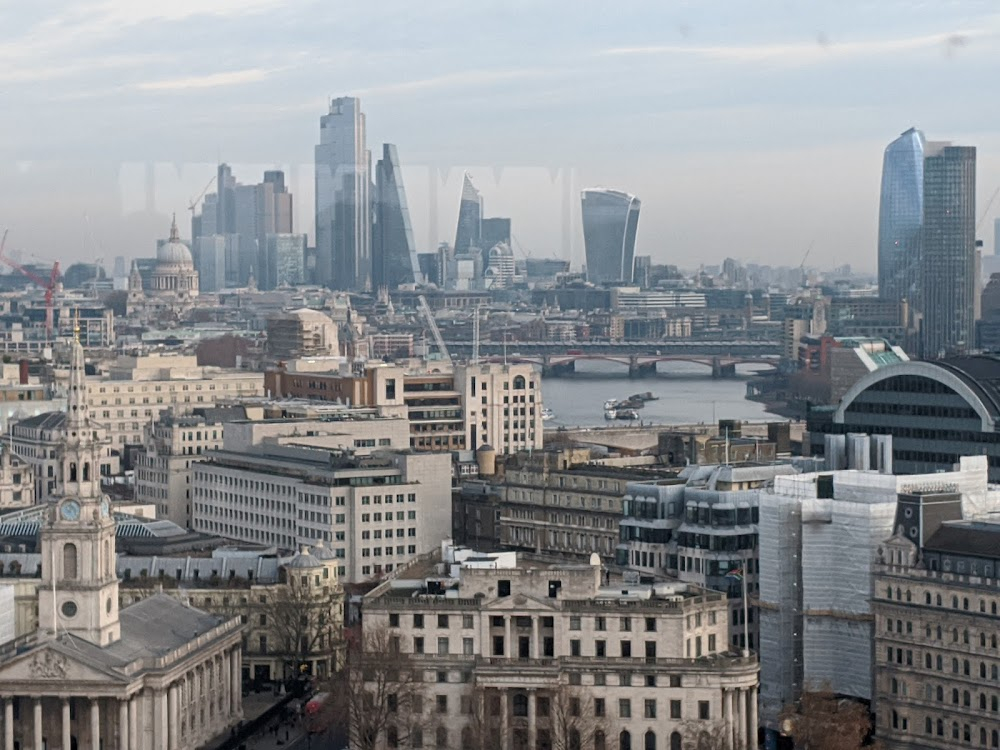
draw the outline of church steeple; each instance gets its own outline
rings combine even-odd
[[[169,242],[179,242],[180,240],[179,233],[176,221],[176,212],[172,216],[172,222],[170,231]]]
[[[115,567],[115,522],[111,516],[108,498],[102,495],[99,481],[101,448],[96,436],[96,426],[90,418],[83,348],[75,334],[70,343],[69,387],[58,485],[60,497],[51,507],[48,521],[41,530],[42,582],[39,591],[39,626],[55,635],[69,633],[101,646],[107,645],[121,638],[118,617],[118,582]]]

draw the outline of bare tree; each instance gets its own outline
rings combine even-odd
[[[409,745],[417,733],[422,733],[427,723],[424,702],[423,674],[411,661],[409,655],[403,654],[385,628],[367,630],[361,637],[348,640],[344,665],[333,675],[327,688],[330,695],[324,715],[317,724],[320,729],[332,727],[339,721],[347,724],[343,728],[352,750],[376,750],[383,741],[390,747]]]
[[[288,669],[297,674],[300,665],[316,659],[329,659],[330,674],[339,666],[343,649],[342,634],[344,593],[337,585],[317,585],[308,577],[288,576],[283,585],[275,587],[267,594],[266,603],[256,605],[273,640],[271,652],[282,656]]]
[[[534,695],[536,716],[536,730],[539,734],[539,738],[528,738],[529,746],[549,747],[553,750],[589,750],[593,748],[595,735],[608,737],[610,730],[606,718],[597,715],[593,698],[589,692],[579,687],[561,684],[550,689],[540,690]],[[466,700],[470,702],[462,707],[468,718],[462,732],[461,747],[465,750],[501,750],[504,722],[501,714],[509,709],[505,703],[507,697],[502,691],[476,688]],[[525,719],[509,715],[506,724],[509,733],[526,730]],[[610,747],[610,740],[605,739],[606,747]]]
[[[858,701],[836,696],[831,690],[826,688],[816,691],[804,692],[797,704],[787,706],[780,717],[784,732],[793,736],[796,746],[810,750],[860,750],[872,729],[871,716],[866,706]]]
[[[679,730],[683,741],[683,747],[689,750],[723,750],[727,746],[726,739],[727,728],[724,721],[705,722],[705,721],[688,720],[683,722]]]

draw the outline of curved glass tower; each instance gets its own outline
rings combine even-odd
[[[923,221],[923,183],[925,138],[921,131],[911,128],[887,146],[884,153],[879,216],[878,245],[878,281],[880,297],[898,301],[905,298],[916,304],[920,289],[919,268],[921,228]]]
[[[636,196],[624,192],[600,188],[582,190],[582,217],[587,268],[587,280],[593,283],[633,282],[635,240],[641,202]]]

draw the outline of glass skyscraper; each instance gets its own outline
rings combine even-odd
[[[919,271],[920,241],[924,207],[924,156],[925,138],[921,131],[911,128],[887,146],[884,153],[880,201],[878,240],[878,275],[879,293],[882,298],[899,301],[905,298],[917,305],[920,288]]]
[[[624,192],[600,188],[582,190],[582,217],[587,268],[587,280],[593,283],[633,282],[635,242],[641,202],[636,196]]]
[[[422,277],[415,246],[407,203],[397,151],[394,144],[383,144],[383,155],[376,165],[375,219],[372,238],[372,280],[374,288],[396,288],[401,284],[412,284]]]
[[[483,206],[481,195],[474,185],[468,173],[465,173],[459,211],[454,249],[454,253],[466,253],[470,247],[480,247],[482,228]]]
[[[920,308],[923,314],[923,358],[928,359],[965,352],[974,346],[974,337],[977,279],[977,256],[975,232],[975,206],[976,148],[953,146],[947,143],[927,143],[924,150],[925,156],[923,174],[923,223],[920,254],[920,274],[922,285]]]
[[[283,286],[293,286],[301,284],[305,281],[305,235],[285,233],[266,234],[262,265],[259,276],[258,287],[261,291],[271,290]]]
[[[315,148],[316,247],[317,281],[338,289],[365,290],[371,286],[371,253],[370,154],[366,146],[365,118],[358,98],[344,97],[331,100],[328,114],[320,118],[320,142]]]

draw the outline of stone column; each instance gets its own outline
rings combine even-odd
[[[222,712],[226,715],[231,714],[231,704],[230,691],[232,686],[231,676],[230,655],[228,651],[224,651],[221,658],[220,681],[220,689]]]
[[[538,659],[542,658],[541,638],[541,621],[539,616],[532,616],[531,620],[532,626],[531,633],[532,631],[532,649],[531,653],[533,659]]]
[[[13,717],[13,699],[9,697],[3,698],[4,710],[4,750],[14,750]]]
[[[508,703],[508,697],[505,690],[500,689],[500,700],[501,722],[500,732],[501,750],[508,750],[510,746],[509,739],[509,713],[510,709]]]
[[[139,700],[137,696],[133,696],[128,701],[128,745],[131,750],[141,750],[138,741],[138,720]]]
[[[758,690],[756,686],[748,690],[747,700],[749,712],[749,724],[748,728],[749,738],[749,747],[754,750],[758,747],[758,730],[759,726],[758,711]]]
[[[506,630],[506,636],[505,657],[510,659],[516,658],[516,651],[514,641],[514,619],[513,615],[508,615],[505,620]]]
[[[241,658],[241,653],[238,647],[231,652],[230,662],[231,668],[231,684],[230,697],[231,713],[234,718],[241,716],[242,681]]]
[[[723,688],[722,695],[723,716],[724,728],[724,741],[723,745],[725,750],[734,750],[733,745],[733,711],[732,694],[730,690]]]
[[[735,692],[737,704],[737,720],[736,743],[738,750],[744,750],[747,746],[747,738],[748,734],[747,723],[747,691],[740,689]]]
[[[536,745],[536,736],[537,708],[536,704],[537,696],[535,690],[528,690],[527,710],[528,728],[528,735],[527,746],[528,750],[533,750]]]
[[[40,698],[34,698],[33,703],[33,743],[36,750],[43,750],[42,721],[42,704]]]
[[[171,684],[168,689],[168,746],[169,750],[176,750],[178,743],[178,735],[180,728],[178,710],[178,688],[176,684]]]
[[[167,698],[166,693],[162,690],[157,690],[152,693],[153,707],[153,746],[154,750],[166,750],[168,739],[168,731]]]
[[[100,750],[100,736],[101,732],[100,723],[100,707],[98,698],[90,698],[90,738],[92,750]]]
[[[120,700],[118,703],[119,712],[118,721],[118,734],[119,750],[129,750],[130,746],[128,742],[129,729],[128,712],[128,704],[126,700]]]

